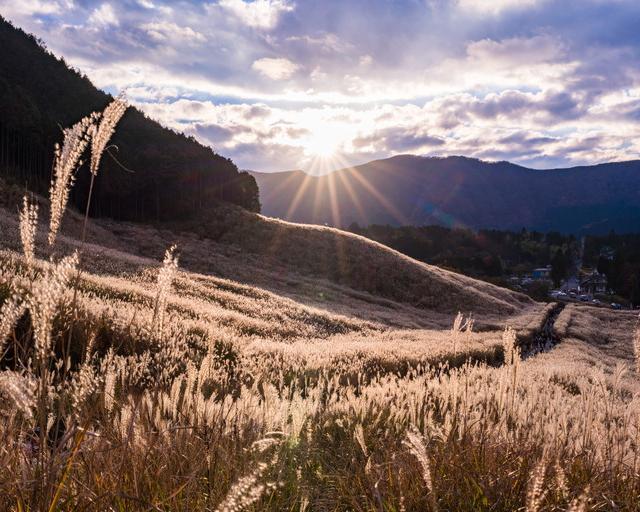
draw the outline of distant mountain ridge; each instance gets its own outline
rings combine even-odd
[[[263,214],[298,222],[346,227],[355,222],[359,224],[422,225],[435,224],[449,226],[519,230],[523,228],[570,233],[605,233],[613,229],[618,232],[640,231],[640,160],[559,169],[541,170],[531,169],[507,162],[488,162],[460,156],[444,157],[424,157],[409,155],[401,155],[335,171],[325,176],[312,177],[301,171],[274,173],[251,172],[259,186]]]

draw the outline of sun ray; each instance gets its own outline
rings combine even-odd
[[[315,184],[316,186],[314,197],[312,219],[313,223],[323,223],[326,221],[318,222],[319,216],[323,210],[320,207],[323,200],[323,195],[325,184],[325,179],[319,178],[315,178],[316,180]]]
[[[347,174],[344,172],[336,172],[336,174],[340,180],[344,188],[355,207],[360,218],[360,222],[367,223],[367,217],[361,202],[349,179]]]
[[[353,167],[347,170],[355,179],[359,181],[362,186],[381,204],[394,219],[402,225],[406,225],[410,223],[405,216],[370,183],[365,179],[355,167]]]
[[[341,222],[340,209],[338,201],[337,196],[335,181],[335,173],[330,173],[327,177],[329,199],[332,219],[334,226],[338,227],[342,227]]]
[[[277,185],[268,197],[272,196],[277,198],[279,193],[286,189],[287,186],[298,177],[298,172],[294,171],[288,177]]]
[[[314,178],[307,173],[304,178],[302,183],[298,189],[296,193],[285,216],[285,220],[289,220],[296,210],[304,194],[310,183],[310,180]]]

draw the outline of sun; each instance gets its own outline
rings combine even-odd
[[[332,157],[337,153],[340,142],[335,133],[330,133],[330,130],[326,129],[314,130],[304,142],[304,149],[306,154],[311,157],[328,158]]]

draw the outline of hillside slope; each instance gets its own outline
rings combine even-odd
[[[355,222],[360,224],[423,225],[429,224],[519,230],[524,227],[528,229],[582,233],[605,233],[612,229],[620,232],[640,230],[640,160],[564,169],[533,170],[506,162],[491,163],[463,157],[431,158],[401,155],[351,168],[342,169],[321,177],[311,177],[301,171],[277,173],[253,173],[260,188],[264,214],[292,221],[346,227]]]
[[[140,221],[147,221],[192,216],[204,206],[219,202],[230,202],[255,211],[259,210],[258,192],[254,179],[246,173],[240,173],[233,162],[198,143],[195,139],[173,131],[148,118],[131,106],[124,115],[111,142],[115,148],[103,157],[92,200],[93,215]],[[0,16],[0,150],[0,173],[6,173],[19,183],[42,192],[48,190],[54,143],[62,140],[60,126],[69,127],[93,111],[102,111],[111,97],[96,88],[87,78],[47,51],[37,39],[14,27]],[[73,200],[80,207],[86,204],[87,172],[78,172],[79,186],[74,189]]]
[[[405,326],[449,323],[458,310],[494,318],[517,315],[537,306],[527,296],[480,281],[416,261],[382,245],[360,236],[325,227],[287,223],[248,212],[237,207],[215,208],[195,222],[172,223],[154,227],[103,220],[92,222],[88,240],[96,245],[158,260],[169,245],[177,244],[181,252],[181,264],[188,270],[230,279],[270,290],[316,306],[373,320],[388,319],[391,324]],[[0,206],[3,212],[2,228],[5,247],[19,250],[16,211],[21,195],[20,189],[0,183]],[[78,236],[82,219],[77,213],[68,212],[63,228],[72,239]],[[42,199],[42,210],[46,212],[46,202]]]

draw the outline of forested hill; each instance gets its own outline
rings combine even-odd
[[[218,155],[192,138],[163,127],[134,108],[129,107],[112,140],[117,149],[111,151],[115,159],[105,155],[92,200],[92,214],[128,220],[149,221],[190,217],[200,209],[221,201],[230,202],[254,211],[259,211],[258,189],[253,177],[245,172],[240,172],[231,160]],[[41,192],[48,188],[53,157],[54,143],[62,140],[61,127],[70,126],[94,110],[102,110],[110,100],[110,96],[99,90],[84,76],[53,55],[34,37],[15,27],[0,16],[0,173],[8,174],[15,182]],[[84,206],[87,187],[82,185],[88,174],[82,169],[78,174],[79,186],[74,187],[74,204]]]

